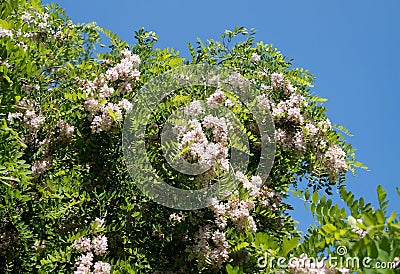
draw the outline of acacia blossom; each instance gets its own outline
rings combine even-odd
[[[90,238],[85,237],[81,237],[74,241],[73,246],[76,249],[81,252],[86,252],[91,250],[91,246],[92,247]]]
[[[352,231],[352,232],[356,233],[359,237],[359,238],[363,238],[368,234],[370,230],[365,230],[361,228],[356,225],[351,225]],[[356,219],[357,223],[362,224],[362,219]]]
[[[219,267],[220,266],[229,259],[229,245],[226,239],[225,233],[218,230],[211,234],[211,228],[208,224],[204,226],[199,228],[199,230],[195,237],[195,245],[187,248],[187,251],[189,251],[192,257],[196,258],[200,264],[204,264],[210,260]]]
[[[0,37],[7,37],[5,36],[11,37],[13,36],[13,32],[11,30],[5,29],[0,27]]]
[[[296,257],[291,257],[289,261],[288,268],[289,269],[291,273],[307,274],[312,273],[321,273],[332,274],[337,273],[335,267],[328,267],[325,263],[323,259],[319,260],[314,258],[309,258],[307,254],[303,253],[298,258]]]
[[[239,171],[237,171],[235,175],[237,179],[241,182],[244,188],[248,190],[251,197],[255,197],[259,194],[259,190],[262,184],[262,180],[261,177],[257,176],[252,176],[250,180],[241,172]]]
[[[74,274],[85,274],[90,273],[90,267],[92,266],[94,257],[92,253],[91,252],[87,252],[89,253],[84,254],[79,257],[75,263],[75,264],[77,267],[77,268],[74,272]]]
[[[113,67],[109,68],[106,72],[106,77],[108,81],[114,82],[120,79],[126,79],[131,80],[135,82],[139,80],[140,73],[137,69],[141,61],[139,56],[130,52],[129,49],[125,49],[120,53],[123,57],[118,64]]]
[[[169,217],[169,219],[178,223],[183,222],[181,221],[185,221],[186,217],[181,211],[180,213],[176,214],[178,213],[172,213]]]
[[[340,172],[346,172],[348,171],[348,167],[345,160],[346,158],[346,153],[337,145],[331,145],[325,153],[324,162],[328,169],[329,170],[334,174],[338,174]]]
[[[93,272],[91,273],[105,274],[109,274],[111,269],[111,268],[110,264],[105,262],[99,261],[98,261],[94,264],[93,268]]]
[[[271,79],[272,87],[275,88],[283,87],[284,83],[284,77],[282,73],[272,73],[271,75]]]
[[[273,105],[274,104],[272,100],[268,98],[269,97],[265,94],[261,94],[263,95],[258,96],[257,101],[260,108],[264,109],[271,110]]]
[[[272,116],[276,119],[280,119],[285,118],[295,123],[295,124],[302,125],[304,121],[304,119],[301,113],[301,107],[307,106],[307,102],[303,96],[299,94],[292,94],[288,100],[282,101],[277,104],[277,105],[272,107]]]
[[[74,126],[72,126],[66,122],[62,120],[58,120],[56,124],[59,129],[59,133],[61,138],[66,139],[70,139],[72,136],[74,132]]]
[[[107,251],[108,246],[107,237],[103,236],[98,236],[92,239],[92,248],[95,254],[100,256],[104,255],[105,251]]]
[[[42,173],[48,168],[49,168],[51,164],[49,159],[45,159],[40,161],[35,161],[31,168],[32,174],[34,175]]]
[[[250,58],[251,61],[254,62],[259,62],[261,60],[260,56],[256,53],[252,53],[251,57]]]
[[[204,112],[200,101],[196,100],[193,100],[189,105],[185,107],[184,112],[185,115],[192,116],[197,116],[203,114]]]
[[[218,106],[218,104],[223,103],[226,99],[226,97],[224,93],[218,88],[217,88],[214,93],[210,95],[207,99],[207,104],[212,108],[214,108]]]
[[[228,170],[229,166],[227,140],[227,128],[228,126],[224,118],[219,118],[208,114],[203,120],[202,125],[197,119],[190,120],[187,126],[177,125],[173,128],[178,134],[178,149],[184,151],[183,156],[186,160],[193,162],[197,161],[201,165],[205,167],[211,167],[215,168],[218,164],[223,170]],[[203,126],[205,128],[212,129],[214,142],[209,142],[203,130]],[[188,109],[187,113],[193,111]],[[197,107],[195,105],[191,107]],[[197,108],[196,112],[198,112]]]

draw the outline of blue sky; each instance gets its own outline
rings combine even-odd
[[[358,197],[362,196],[368,201],[377,202],[375,189],[378,184],[382,184],[387,191],[391,202],[390,210],[400,212],[399,199],[395,192],[395,186],[400,186],[399,159],[400,155],[398,109],[400,98],[400,90],[397,82],[400,78],[400,15],[400,0],[330,1],[311,0],[255,1],[183,1],[173,0],[169,1],[95,0],[74,1],[70,0],[45,0],[44,3],[56,2],[66,10],[67,14],[75,22],[94,22],[116,33],[123,39],[132,44],[134,31],[142,27],[156,32],[159,37],[158,47],[172,47],[180,51],[183,56],[188,56],[186,42],[195,43],[197,36],[204,40],[210,38],[217,39],[225,29],[231,29],[236,25],[257,29],[257,39],[274,45],[285,55],[295,59],[295,66],[309,69],[317,78],[313,91],[320,96],[330,99],[325,104],[329,111],[328,115],[332,122],[346,126],[355,136],[347,139],[357,148],[358,159],[369,167],[370,171],[359,171],[357,177],[349,176],[348,187]],[[310,221],[301,202],[291,199],[296,208],[295,217],[302,221],[300,228],[304,230]]]

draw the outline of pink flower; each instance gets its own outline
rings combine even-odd
[[[250,58],[251,61],[254,62],[259,62],[261,60],[260,56],[256,53],[252,53],[251,57]]]
[[[271,110],[273,103],[267,96],[268,95],[263,94],[259,96],[258,95],[257,102],[258,100],[258,105],[262,108],[266,109]]]
[[[85,255],[81,255],[78,259],[77,264],[79,261],[79,264],[84,266],[89,267],[92,265],[93,258],[93,254],[90,252],[89,252]]]
[[[130,74],[130,78],[134,81],[139,81],[140,75],[141,75],[140,71],[139,71],[135,69],[136,70],[133,70]]]
[[[224,104],[225,104],[226,107],[230,108],[234,106],[233,102],[229,99],[226,99]]]
[[[13,34],[11,30],[5,29],[0,27],[0,37],[4,37],[9,36],[7,37],[12,37]]]
[[[218,88],[214,93],[207,98],[207,103],[210,107],[214,108],[215,107],[219,104],[225,101],[226,97],[224,93]]]
[[[174,221],[179,223],[185,220],[186,217],[185,216],[181,211],[179,214],[175,213],[172,213],[169,217],[170,220]]]
[[[12,123],[14,119],[19,119],[24,115],[21,113],[13,113],[9,112],[8,114],[7,121],[10,123]]]
[[[119,85],[119,86],[123,93],[124,92],[131,92],[132,90],[132,88],[131,83],[130,83],[127,81],[123,82],[122,81]]]
[[[39,174],[44,172],[50,165],[50,161],[48,159],[44,159],[46,160],[38,161],[34,162],[34,163],[31,169],[33,175]]]
[[[97,222],[97,228],[102,228],[104,224],[105,220],[103,219],[99,219],[101,218],[96,217],[94,222]]]
[[[320,129],[311,123],[308,123],[305,125],[306,131],[311,137],[314,137],[319,133]]]
[[[61,138],[70,139],[74,132],[74,126],[69,125],[69,124],[62,120],[58,120],[56,125],[60,130],[60,136]]]
[[[184,110],[185,115],[196,116],[197,116],[203,113],[203,109],[200,101],[196,100],[194,100],[188,105],[190,106],[186,106]]]
[[[106,84],[105,84],[101,87],[99,96],[102,98],[106,98],[112,95],[114,91],[115,90],[111,87],[107,87],[109,86]]]
[[[300,130],[296,132],[293,141],[295,148],[299,151],[304,152],[306,149],[306,145],[303,132]]]
[[[119,75],[117,70],[114,67],[109,69],[106,72],[106,77],[109,81],[113,82],[117,80],[118,80]]]
[[[296,107],[292,107],[294,108],[289,108],[287,111],[287,116],[288,120],[295,122],[295,123],[300,125],[303,124],[304,119],[303,118],[301,114],[300,108]]]
[[[84,237],[80,237],[80,238],[74,241],[73,246],[74,247],[79,251],[84,252],[90,251],[91,247],[91,242],[89,238]]]
[[[346,155],[344,151],[337,145],[332,145],[334,146],[330,146],[325,154],[325,161],[324,161],[326,165],[329,170],[336,174],[340,172],[346,172],[348,171],[348,167],[345,161],[346,157]]]
[[[86,100],[84,104],[85,109],[89,111],[92,114],[96,113],[99,109],[99,104],[98,100],[97,100],[93,98],[90,98]]]
[[[284,83],[284,77],[282,73],[272,73],[271,76],[271,81],[272,85],[274,88],[278,87],[282,87]]]
[[[100,261],[97,261],[94,265],[93,273],[106,274],[110,273],[111,266],[108,263]]]
[[[132,109],[132,104],[126,99],[122,99],[118,104],[119,107],[123,109],[127,112],[130,112]]]
[[[95,254],[98,255],[102,256],[104,254],[108,247],[107,237],[103,236],[98,236],[92,239],[92,247]]]

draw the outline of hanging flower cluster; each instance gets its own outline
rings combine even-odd
[[[104,255],[107,250],[108,246],[108,242],[106,236],[97,235],[92,238],[86,237],[81,237],[74,241],[73,246],[77,251],[83,253],[76,259],[75,264],[76,269],[73,274],[89,274],[93,273],[106,274],[110,273],[111,268],[110,264],[105,262],[99,261],[94,262],[95,256],[100,257]],[[103,227],[104,219],[96,218],[95,223],[96,221],[96,234],[99,229]]]
[[[198,162],[201,166],[210,168],[213,170],[220,168],[225,171],[229,170],[228,149],[228,131],[230,124],[224,117],[220,118],[212,115],[208,115],[202,118],[200,123],[201,116],[204,112],[203,108],[200,101],[194,100],[184,109],[184,113],[193,119],[188,121],[187,125],[176,125],[175,130],[178,134],[178,149],[183,152],[184,159],[190,162]],[[212,141],[208,141],[205,131],[210,129],[212,132]],[[208,100],[207,101],[211,106],[215,103]]]
[[[140,63],[140,58],[138,55],[132,54],[129,49],[125,49],[121,51],[122,58],[120,62],[108,69],[105,74],[101,74],[93,81],[84,83],[84,87],[88,98],[84,104],[85,109],[90,113],[89,118],[91,121],[91,127],[92,133],[98,133],[102,131],[110,131],[115,124],[121,122],[123,118],[123,112],[129,112],[132,108],[132,104],[126,99],[122,98],[118,103],[114,103],[107,101],[109,98],[118,94],[132,91],[132,87],[139,79],[140,73],[137,69]],[[115,90],[113,86],[117,86]]]

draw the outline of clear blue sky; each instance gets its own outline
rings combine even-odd
[[[391,203],[390,210],[400,211],[400,200],[395,193],[395,186],[400,186],[399,160],[400,150],[399,108],[400,90],[397,80],[400,80],[400,0],[326,1],[316,0],[250,1],[246,3],[242,1],[177,1],[89,0],[76,1],[68,0],[45,0],[44,3],[57,2],[63,7],[74,22],[94,22],[116,33],[129,43],[133,43],[133,31],[142,27],[156,32],[159,37],[158,47],[172,47],[180,51],[184,56],[188,56],[186,41],[194,43],[198,37],[204,40],[210,38],[217,39],[225,29],[230,29],[237,25],[257,29],[257,39],[274,45],[285,55],[295,59],[295,65],[309,69],[317,78],[314,90],[318,95],[330,99],[325,104],[329,111],[330,121],[346,126],[355,136],[347,139],[358,149],[358,159],[369,167],[370,171],[359,171],[357,179],[350,174],[347,185],[356,195],[376,204],[376,185],[381,184],[387,189]],[[299,227],[304,230],[310,219],[299,201],[291,200],[296,206],[295,217],[303,222]]]

